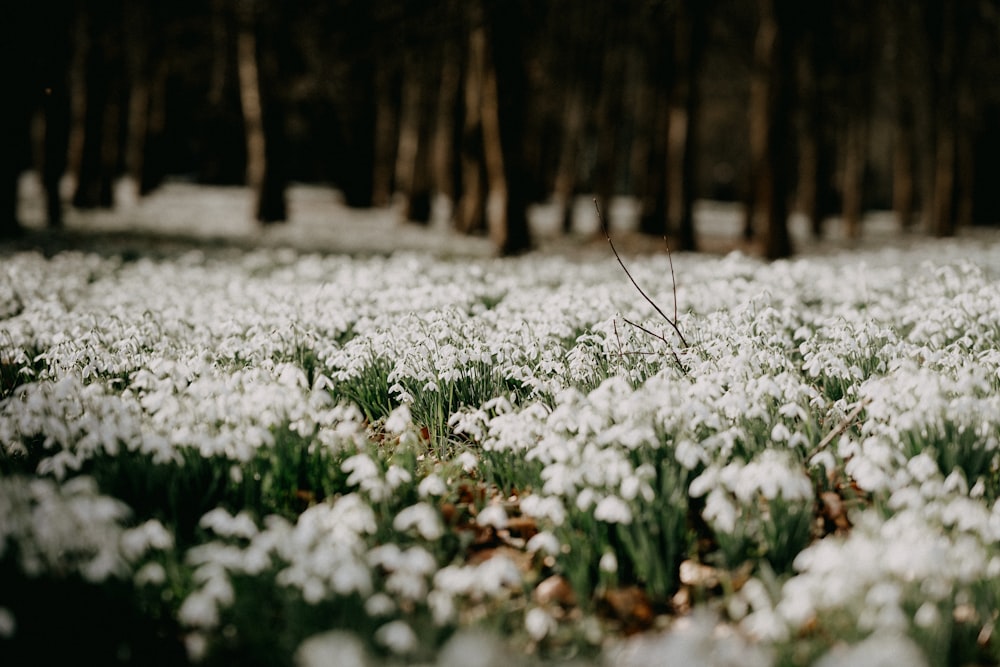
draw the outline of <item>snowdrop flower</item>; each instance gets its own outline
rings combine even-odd
[[[412,480],[412,476],[410,472],[400,466],[394,464],[389,466],[386,472],[386,483],[390,489],[395,490],[399,488],[402,485],[411,481]]]
[[[632,512],[630,507],[625,501],[618,497],[614,496],[608,496],[599,501],[594,511],[594,516],[596,519],[610,523],[630,524],[632,521]]]
[[[14,636],[17,626],[15,618],[11,611],[4,607],[0,607],[0,639],[9,639]]]
[[[385,420],[384,427],[387,432],[394,435],[399,435],[403,433],[412,426],[412,420],[410,411],[408,406],[404,404],[395,408]]]
[[[526,545],[527,551],[531,553],[542,552],[550,555],[554,555],[560,553],[561,545],[558,539],[552,533],[545,531],[541,531],[532,536],[528,541]]]
[[[599,570],[603,572],[613,574],[618,572],[618,561],[614,551],[606,551],[599,560]]]
[[[363,644],[358,637],[351,633],[340,630],[333,630],[309,637],[300,644],[295,653],[295,663],[297,667],[327,667],[334,665],[341,667],[365,667],[370,663]]]
[[[887,667],[895,665],[911,665],[915,667],[925,667],[930,663],[915,642],[904,635],[894,633],[890,634],[876,633],[866,639],[850,647],[835,646],[815,663],[816,667]]]
[[[440,515],[434,507],[425,502],[419,502],[400,511],[393,520],[393,528],[400,532],[406,532],[415,528],[420,536],[427,540],[432,541],[439,539],[444,533],[444,527],[441,521]]]
[[[483,508],[476,517],[477,526],[490,526],[499,530],[507,527],[508,523],[508,516],[503,506],[497,503],[493,503]]]
[[[771,654],[766,648],[751,644],[738,635],[720,625],[719,620],[709,612],[697,611],[690,616],[678,619],[666,633],[638,635],[622,643],[610,655],[610,663],[624,667],[643,667],[647,665],[704,665],[708,667],[769,667],[774,663]]]
[[[532,494],[521,499],[520,504],[520,509],[524,515],[537,519],[549,520],[555,526],[560,526],[565,522],[566,516],[566,508],[562,501],[558,498],[554,496],[543,496]]]
[[[447,494],[448,490],[446,483],[437,475],[432,473],[423,478],[418,485],[418,493],[421,498],[426,498],[429,496],[441,497]]]
[[[134,575],[133,580],[137,586],[161,586],[167,581],[167,574],[165,568],[159,563],[153,561],[142,566]]]
[[[375,632],[375,641],[388,649],[393,653],[399,655],[410,653],[417,648],[419,641],[413,630],[404,620],[394,620],[380,627]]]
[[[387,616],[393,614],[396,609],[396,605],[392,598],[385,593],[377,592],[369,597],[365,602],[364,606],[365,612],[369,617],[378,617]]]
[[[250,516],[245,510],[238,513],[234,516],[223,508],[218,507],[203,515],[199,522],[200,527],[210,530],[220,537],[250,539],[258,533],[257,527]]]
[[[551,616],[548,612],[539,607],[533,607],[525,614],[525,627],[530,637],[536,641],[540,641],[549,635],[555,632],[558,626],[556,619]]]
[[[464,472],[469,473],[473,472],[478,466],[478,460],[475,455],[468,451],[463,451],[457,456],[455,460],[462,468]]]

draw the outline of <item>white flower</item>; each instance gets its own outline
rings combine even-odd
[[[502,505],[494,503],[483,508],[476,517],[477,526],[491,526],[496,529],[504,529],[508,524],[508,516]]]
[[[413,630],[404,620],[394,620],[378,628],[375,633],[375,641],[397,655],[410,653],[417,648],[419,641]]]
[[[613,551],[606,551],[599,560],[599,569],[603,572],[615,574],[618,570],[618,559]]]
[[[352,486],[359,485],[363,482],[379,475],[379,468],[373,459],[366,454],[361,453],[350,457],[341,464],[341,470],[350,474],[347,480],[347,484]]]
[[[384,429],[389,433],[395,435],[400,435],[412,426],[412,419],[409,407],[405,403],[394,409],[385,420]]]
[[[558,625],[556,619],[543,609],[538,607],[534,607],[525,614],[525,627],[530,637],[536,641],[539,641],[556,631]]]
[[[17,626],[15,618],[11,611],[4,607],[0,607],[0,639],[8,639],[14,636]]]
[[[148,585],[159,586],[166,582],[167,576],[165,569],[160,563],[154,562],[150,562],[141,567],[135,574],[133,578],[137,586],[143,586]]]
[[[418,493],[421,498],[425,498],[428,496],[433,496],[437,497],[444,496],[448,490],[444,481],[437,475],[432,473],[423,478],[418,485]]]
[[[397,465],[390,465],[386,472],[386,482],[391,490],[397,490],[402,484],[410,482],[412,479],[410,472],[403,468]]]
[[[594,511],[594,516],[596,519],[610,523],[630,524],[632,521],[632,512],[630,506],[623,500],[616,496],[609,496],[602,499],[597,505]]]
[[[221,537],[251,539],[258,531],[257,527],[247,511],[242,511],[234,516],[219,506],[203,515],[199,522],[199,526],[210,530]]]
[[[552,533],[545,531],[541,531],[530,538],[526,544],[526,548],[529,553],[542,552],[552,555],[559,554],[561,547],[559,540]]]
[[[341,667],[364,667],[369,664],[364,645],[358,637],[351,633],[340,630],[333,630],[309,637],[300,644],[295,653],[295,663],[297,667],[327,667],[334,665]]]
[[[520,509],[524,515],[538,519],[546,519],[556,526],[560,526],[564,523],[566,516],[566,509],[564,504],[559,498],[552,496],[543,496],[532,494],[521,499],[520,504]]]
[[[915,667],[924,667],[929,663],[915,642],[904,635],[892,633],[876,633],[851,647],[835,646],[815,663],[815,667],[893,667],[897,665],[905,665]]]
[[[444,528],[438,511],[432,506],[424,501],[403,509],[394,517],[393,528],[400,532],[406,532],[414,528],[424,539],[432,541],[439,539],[444,533]]]

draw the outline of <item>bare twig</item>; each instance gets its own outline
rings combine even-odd
[[[831,444],[834,439],[843,433],[853,422],[860,414],[863,409],[871,402],[871,397],[865,396],[840,423],[822,439],[818,445],[807,455],[806,460],[807,461]]]
[[[600,209],[597,199],[595,198],[594,203],[601,227],[616,259],[628,278],[641,295],[670,326],[677,335],[683,348],[687,348],[688,344],[677,324],[677,307],[676,284],[672,262],[668,244],[667,248],[673,286],[674,308],[674,318],[672,319],[656,304],[638,284],[623,261],[614,244],[604,217]],[[630,324],[658,338],[669,345],[664,336],[654,334],[648,330],[625,320]]]
[[[673,298],[673,322],[678,322],[678,306],[676,282],[672,260],[672,256],[668,240],[666,236],[663,236],[671,274]],[[683,336],[682,336],[678,330],[678,334],[680,337],[682,342],[686,346]]]

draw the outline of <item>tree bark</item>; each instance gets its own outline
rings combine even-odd
[[[435,121],[432,144],[432,157],[434,188],[437,192],[447,197],[453,206],[456,202],[459,188],[456,182],[456,139],[455,128],[458,102],[462,76],[459,53],[448,43],[443,48],[440,83],[435,114]]]
[[[480,8],[470,4],[468,51],[464,84],[464,114],[461,146],[462,192],[456,209],[455,226],[461,232],[468,234],[481,231],[485,227],[486,203],[485,169],[483,156],[482,101],[486,62],[486,34],[482,19]]]
[[[864,205],[864,184],[867,137],[866,120],[857,113],[852,113],[845,130],[842,177],[843,208],[842,215],[844,223],[845,234],[848,239],[855,240],[861,236],[861,222]]]
[[[791,96],[789,15],[791,11],[789,4],[795,0],[757,0],[760,16],[755,45],[755,70],[751,90],[750,114],[752,175],[753,179],[753,227],[760,232],[764,255],[771,260],[791,256],[792,246],[788,228],[789,162],[789,136]]]
[[[681,4],[679,17],[675,20],[674,61],[679,70],[671,97],[667,150],[667,199],[668,229],[677,235],[679,250],[696,251],[696,240],[693,213],[695,189],[697,119],[700,111],[700,71],[707,38],[707,24],[706,7],[701,3]]]
[[[563,129],[561,134],[559,156],[553,187],[554,198],[561,211],[561,228],[564,233],[572,233],[574,224],[573,217],[574,200],[578,169],[579,144],[584,123],[584,109],[582,85],[573,81],[565,98]]]
[[[399,121],[399,104],[395,91],[399,85],[395,61],[387,55],[376,54],[374,83],[375,97],[375,116],[374,120],[375,134],[374,163],[372,182],[372,203],[377,206],[386,206],[391,202],[394,188],[393,168],[396,163],[398,143],[398,138],[402,132]]]
[[[833,158],[828,132],[830,102],[826,93],[833,47],[831,28],[832,18],[832,6],[828,1],[813,3],[813,11],[797,54],[797,72],[801,114],[799,120],[798,146],[799,154],[797,188],[799,209],[808,219],[811,234],[815,240],[822,237],[825,218],[830,214],[830,196]]]
[[[122,76],[121,47],[122,7],[119,2],[111,1],[88,4],[88,51],[86,55],[86,105],[83,142],[76,189],[72,204],[78,208],[111,208],[114,203],[113,186],[118,164],[120,147],[118,137],[122,117],[120,104]]]
[[[526,105],[526,91],[525,54],[522,43],[524,26],[521,17],[524,7],[520,2],[513,3],[502,0],[486,0],[490,62],[487,67],[483,88],[483,135],[490,186],[487,209],[487,223],[494,246],[501,255],[517,254],[530,249],[532,244],[527,216],[529,197],[528,171],[524,159],[524,136]]]
[[[257,49],[255,8],[252,2],[240,2],[239,7],[237,45],[238,73],[241,107],[243,118],[246,146],[246,183],[259,201],[263,187],[266,158],[266,139],[264,131]]]
[[[397,190],[404,196],[403,220],[424,224],[430,221],[431,195],[430,162],[431,153],[430,144],[431,117],[428,112],[431,106],[428,100],[431,96],[427,68],[411,61],[404,65],[402,104],[403,109],[399,128],[395,178]]]
[[[279,85],[280,68],[274,46],[269,44],[261,44],[256,33],[260,17],[255,2],[241,2],[239,6],[239,30],[237,38],[238,68],[241,104],[245,126],[247,159],[246,180],[256,199],[255,220],[265,224],[285,221],[287,217],[285,190],[286,182],[284,122]]]

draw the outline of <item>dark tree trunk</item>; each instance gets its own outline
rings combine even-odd
[[[114,0],[103,0],[86,6],[87,18],[88,49],[85,68],[86,104],[82,151],[73,205],[78,208],[110,208],[113,204],[113,188],[119,160],[119,130],[121,125],[122,61],[121,47],[122,5]]]
[[[750,113],[753,190],[753,223],[755,230],[759,230],[765,256],[771,260],[791,256],[792,246],[788,226],[788,201],[790,181],[790,141],[789,132],[792,101],[791,44],[791,22],[794,0],[758,0],[760,19],[755,46],[755,70],[752,84]]]
[[[674,61],[679,70],[672,96],[668,133],[667,192],[668,230],[677,235],[679,250],[696,250],[696,241],[693,214],[694,193],[697,148],[693,145],[697,134],[697,121],[700,111],[700,90],[699,81],[701,65],[707,38],[707,8],[704,3],[683,4],[675,22]]]
[[[258,50],[262,113],[262,125],[265,138],[265,166],[256,213],[257,220],[264,224],[283,222],[289,217],[286,195],[289,178],[288,153],[288,141],[286,129],[287,100],[281,55],[288,50],[288,46],[280,42],[283,34],[272,31],[262,31],[258,43]],[[280,12],[281,3],[264,5],[267,12],[261,25],[282,24],[281,17],[270,14]]]
[[[831,27],[832,19],[832,4],[825,0],[813,4],[804,37],[797,52],[797,72],[801,111],[798,138],[799,155],[797,188],[799,208],[808,220],[811,234],[816,240],[822,237],[825,218],[831,213],[830,207],[833,158],[828,132],[829,117],[829,100],[826,92],[833,46]]]
[[[391,201],[395,185],[393,175],[397,154],[399,130],[399,105],[395,89],[400,86],[394,60],[382,54],[378,54],[375,65],[374,89],[375,93],[374,103],[375,111],[374,124],[375,140],[372,185],[372,203],[377,206],[387,206]]]
[[[606,29],[603,58],[600,73],[600,83],[593,121],[596,133],[594,176],[594,193],[608,226],[614,224],[610,203],[616,192],[620,164],[619,157],[621,152],[619,132],[623,108],[623,83],[625,68],[624,48],[621,43],[623,35],[622,19],[615,9],[609,6],[603,8]]]
[[[565,108],[563,114],[563,125],[560,141],[560,151],[554,181],[554,198],[561,210],[561,228],[564,233],[571,233],[574,225],[573,218],[574,198],[578,171],[579,145],[583,128],[584,110],[582,85],[574,81],[565,97]]]
[[[963,114],[960,107],[963,86],[962,75],[966,59],[971,19],[968,7],[945,0],[925,4],[925,14],[931,70],[930,76],[933,105],[932,131],[933,135],[933,158],[930,172],[932,181],[932,196],[930,230],[936,237],[954,236],[958,226],[959,200],[963,188],[971,189],[971,174],[961,174],[960,167]]]
[[[526,90],[525,55],[522,42],[524,25],[521,15],[525,9],[521,2],[513,3],[500,0],[485,0],[489,50],[493,67],[487,67],[483,90],[484,139],[486,146],[488,171],[492,171],[487,215],[490,235],[498,252],[504,256],[527,251],[532,246],[527,216],[529,186],[524,156],[524,134],[526,106]]]
[[[471,3],[468,7],[468,47],[463,88],[463,126],[461,142],[461,193],[454,215],[456,230],[466,234],[477,233],[485,229],[486,215],[486,181],[483,132],[483,92],[487,53],[486,32],[482,22],[481,7]]]
[[[449,40],[443,47],[440,84],[435,112],[435,120],[432,144],[432,160],[435,190],[448,198],[453,206],[457,200],[459,189],[456,179],[456,136],[455,127],[457,123],[459,95],[462,77],[460,62],[460,53]]]
[[[139,196],[147,195],[161,185],[165,178],[167,171],[165,160],[166,98],[167,79],[169,71],[168,55],[159,44],[160,49],[154,50],[152,71],[149,92],[148,112],[141,170],[139,180]]]
[[[404,199],[402,216],[404,220],[424,224],[429,223],[431,198],[430,158],[432,154],[430,148],[433,95],[426,67],[411,61],[404,65],[403,90],[403,108],[399,131],[396,167],[396,184]]]

